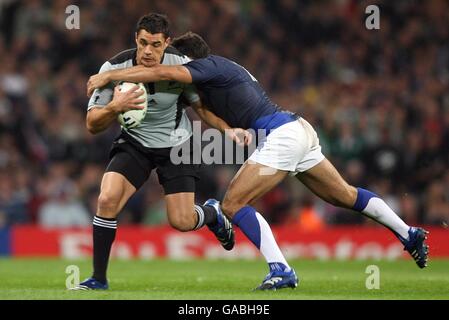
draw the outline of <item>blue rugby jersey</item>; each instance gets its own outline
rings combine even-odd
[[[253,128],[256,132],[259,129],[272,130],[286,123],[296,120],[299,116],[291,112],[283,110],[271,101],[255,77],[250,74],[245,68],[230,60],[220,56],[210,55],[208,57],[192,61],[184,65],[190,71],[193,81],[197,88],[201,91],[203,102],[213,113],[224,120],[232,127],[238,127],[246,129]]]

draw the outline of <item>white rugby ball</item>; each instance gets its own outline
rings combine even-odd
[[[147,112],[147,93],[145,87],[143,83],[137,83],[139,87],[138,91],[143,91],[142,95],[137,99],[144,99],[145,101],[138,105],[143,107],[143,109],[139,109],[131,110],[124,112],[118,115],[118,120],[120,124],[124,127],[128,129],[134,128],[140,125],[142,121],[145,117]],[[119,85],[119,91],[125,92],[129,90],[134,87],[136,83],[126,82],[121,82]]]

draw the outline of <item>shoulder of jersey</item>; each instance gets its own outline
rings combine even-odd
[[[135,59],[137,50],[136,48],[132,48],[132,49],[125,50],[119,53],[110,59],[108,60],[111,65],[115,65],[123,63],[129,60],[131,60]]]
[[[183,64],[187,63],[191,61],[191,59],[184,55],[175,48],[171,46],[169,46],[165,51],[164,59],[163,64],[170,65],[176,65]]]

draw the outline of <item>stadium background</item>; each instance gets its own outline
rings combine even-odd
[[[87,1],[3,0],[0,6],[0,254],[62,254],[67,257],[78,257],[77,250],[52,248],[60,240],[68,247],[77,239],[59,240],[62,227],[85,227],[81,244],[88,247],[90,226],[111,141],[118,133],[118,126],[94,137],[88,133],[84,123],[87,101],[85,86],[88,76],[97,72],[102,63],[120,51],[133,46],[134,28],[138,18],[148,12],[164,12],[171,18],[174,36],[190,30],[201,34],[209,43],[213,52],[236,60],[255,75],[276,103],[302,115],[317,128],[324,152],[350,183],[368,188],[379,194],[408,224],[433,225],[436,234],[447,237],[442,227],[449,217],[449,6],[448,1],[306,1],[284,0],[140,1],[93,0]],[[395,242],[387,230],[377,228],[368,218],[325,204],[292,179],[288,179],[258,202],[258,208],[273,225],[279,238],[289,234],[288,241],[308,232],[311,242],[322,239],[332,244],[343,234],[350,235],[366,226],[371,238],[385,244]],[[119,234],[135,232],[132,225],[157,226],[154,232],[142,231],[141,239],[157,239],[168,234],[162,190],[154,174],[152,178],[129,202],[120,216]],[[197,201],[201,202],[210,197],[221,199],[228,183],[238,168],[231,166],[204,167],[203,178],[198,186]],[[381,15],[380,31],[365,29],[366,5],[379,4]],[[81,15],[80,30],[67,30],[65,8],[71,4],[79,5]],[[40,251],[45,238],[52,249]],[[442,248],[441,254],[449,257],[449,248]],[[337,227],[356,224],[357,228]],[[203,239],[213,240],[202,232]],[[319,248],[313,254],[320,256]]]

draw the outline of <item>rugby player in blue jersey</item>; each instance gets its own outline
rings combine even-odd
[[[298,279],[294,271],[288,264],[277,244],[266,220],[251,205],[289,175],[294,176],[322,199],[336,206],[355,210],[371,218],[391,230],[398,238],[414,259],[419,267],[423,268],[427,265],[428,247],[425,242],[427,232],[423,229],[409,226],[377,195],[367,190],[349,185],[322,153],[318,137],[314,129],[305,119],[294,113],[282,109],[271,101],[256,79],[245,68],[226,58],[210,54],[208,44],[198,35],[190,32],[172,41],[174,47],[194,61],[178,66],[157,66],[150,68],[140,66],[104,73],[90,77],[88,84],[88,96],[93,90],[113,81],[148,82],[166,80],[176,81],[189,84],[193,83],[202,94],[202,103],[232,127],[266,131],[266,138],[259,142],[256,150],[242,166],[232,181],[220,206],[216,203],[217,210],[222,210],[243,232],[260,251],[268,263],[270,271],[258,288],[262,290],[297,286]]]

